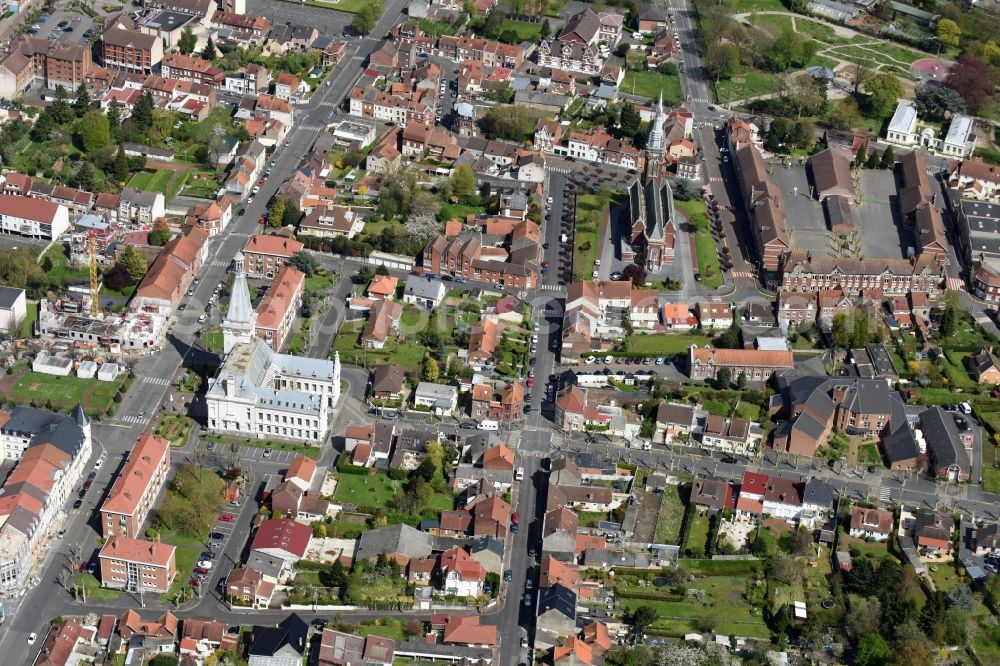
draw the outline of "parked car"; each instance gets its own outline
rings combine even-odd
[[[207,575],[209,573],[208,569],[207,569],[200,567],[195,567],[193,571],[197,574],[198,573]]]
[[[508,582],[512,581],[512,570],[509,569],[505,571],[504,576],[504,580]]]
[[[32,645],[36,642],[37,638],[37,633],[35,632],[31,632],[28,636],[27,641],[28,645]]]
[[[200,560],[197,564],[198,567],[206,570],[211,569],[212,565],[212,561],[208,560]]]
[[[266,447],[263,452],[262,456],[265,460],[270,458],[272,453],[272,449],[270,447]]]
[[[234,518],[233,514],[229,513],[224,513],[219,516],[219,520],[222,522],[230,523],[234,522]]]

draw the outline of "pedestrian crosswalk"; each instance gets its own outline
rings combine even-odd
[[[734,271],[732,274],[734,278],[749,279],[754,278],[754,274],[749,271]]]
[[[949,289],[957,291],[966,291],[966,287],[964,282],[961,278],[949,277],[948,280],[948,285]]]
[[[118,417],[115,420],[119,422],[134,424],[138,424],[145,423],[145,419],[137,416],[131,415],[126,416]]]
[[[230,261],[219,259],[211,262],[211,266],[216,267],[229,267]]]
[[[983,325],[988,325],[993,323],[991,319],[987,315],[980,313],[975,316],[975,320],[978,324]]]
[[[709,182],[717,183],[721,183],[724,182],[723,178],[716,176],[714,176],[709,178]]]
[[[552,167],[548,167],[547,170],[553,172],[568,174],[572,172],[572,170],[568,168],[564,167],[558,167],[554,166]]]
[[[884,503],[891,502],[891,488],[885,486],[881,486],[879,490],[879,501]]]
[[[162,386],[167,386],[171,382],[167,379],[158,377],[141,377],[141,381],[145,383]]]
[[[230,235],[235,238],[244,239],[248,239],[250,236],[250,234],[246,232],[232,232]]]
[[[539,286],[539,289],[549,291],[558,291],[563,289],[563,287],[559,285],[543,284]]]

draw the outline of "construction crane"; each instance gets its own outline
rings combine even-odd
[[[96,317],[99,311],[99,289],[97,263],[96,248],[96,231],[92,229],[88,232],[87,243],[91,302],[90,305],[90,314]]]

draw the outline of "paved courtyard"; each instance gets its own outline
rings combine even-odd
[[[737,549],[741,548],[748,545],[749,536],[757,526],[756,518],[746,515],[735,514],[731,520],[723,520],[720,526],[720,534],[725,535],[726,539]]]
[[[889,170],[874,170],[862,169],[860,176],[860,203],[852,202],[851,210],[860,241],[860,258],[901,258],[907,256],[907,247],[912,244],[908,231],[902,229],[896,208],[897,193],[893,172]],[[775,159],[772,163],[771,177],[784,196],[787,212],[787,223],[792,249],[810,251],[817,256],[832,256],[834,235],[829,231],[822,204],[812,197],[812,187],[808,179],[806,168],[795,161],[786,161],[787,167]]]

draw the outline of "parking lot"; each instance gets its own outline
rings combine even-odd
[[[240,445],[239,450],[240,460],[268,462],[278,464],[288,464],[297,453],[292,451]],[[197,446],[206,452],[209,459],[217,458],[224,461],[230,454],[229,445],[210,442],[200,442]]]
[[[88,31],[92,30],[94,26],[93,21],[89,16],[64,10],[57,10],[47,17],[43,14],[41,19],[30,29],[28,34],[40,38],[63,42],[74,42],[83,43],[89,39]]]

